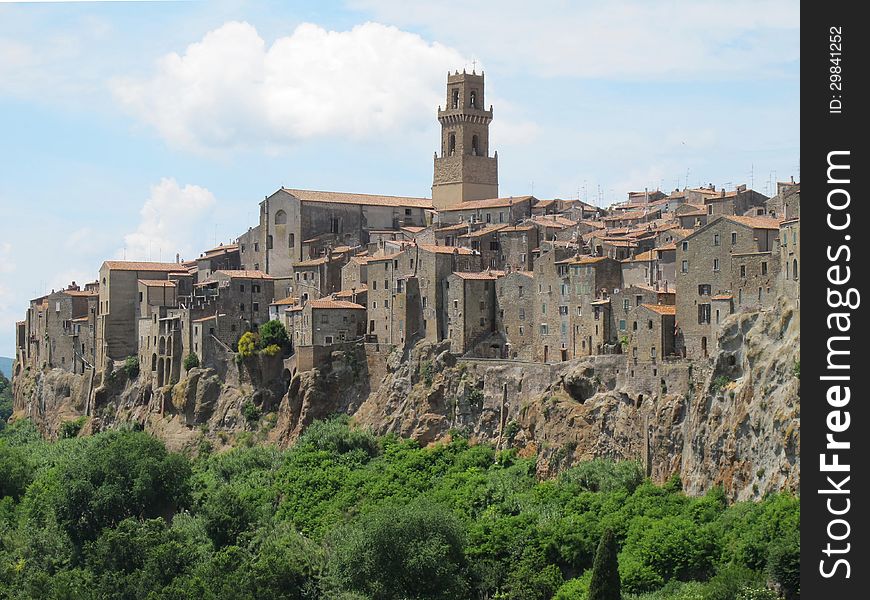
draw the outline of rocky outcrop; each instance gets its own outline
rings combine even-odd
[[[85,433],[133,422],[163,438],[171,449],[196,451],[205,445],[218,448],[240,443],[269,442],[284,446],[291,444],[311,422],[340,413],[352,415],[357,423],[379,434],[392,433],[428,444],[458,434],[537,457],[540,476],[551,476],[578,461],[598,457],[639,460],[653,479],[661,482],[678,472],[688,493],[699,494],[714,485],[722,485],[731,498],[748,499],[778,489],[797,489],[799,481],[799,384],[794,367],[799,360],[799,312],[784,299],[773,311],[732,315],[723,323],[717,354],[708,362],[660,364],[654,378],[634,371],[624,355],[606,355],[553,364],[460,359],[449,353],[447,344],[420,343],[404,352],[395,351],[387,355],[365,348],[333,353],[329,367],[290,375],[278,358],[258,357],[238,367],[232,362],[223,378],[211,369],[194,369],[178,384],[156,389],[140,377],[129,382],[121,371],[97,377]],[[30,417],[50,436],[56,436],[63,421],[85,413],[88,385],[84,377],[54,371],[15,378],[15,417]]]

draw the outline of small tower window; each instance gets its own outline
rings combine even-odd
[[[472,108],[477,108],[476,97],[476,92],[477,91],[473,90],[470,93],[470,99],[469,106]]]
[[[451,133],[449,136],[448,145],[448,156],[453,156],[455,152],[455,148],[456,142],[455,134]]]
[[[479,149],[479,142],[478,137],[477,135],[473,135],[472,140],[472,155],[476,156],[480,154]]]
[[[457,109],[455,108],[459,108],[459,90],[457,89],[453,89],[452,92],[452,108]]]

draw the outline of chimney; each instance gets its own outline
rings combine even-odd
[[[724,197],[725,195],[725,188],[723,187],[720,192],[720,197]]]
[[[180,264],[181,260],[180,259],[180,253],[177,253],[176,256],[176,264]]]
[[[664,292],[667,293],[668,291],[668,282],[666,279],[664,282]]]
[[[790,183],[794,184],[794,176],[792,176],[794,175],[790,176]]]

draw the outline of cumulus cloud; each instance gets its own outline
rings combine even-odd
[[[302,23],[289,36],[281,37],[268,46],[252,25],[244,22],[228,22],[187,47],[183,54],[172,53],[160,59],[152,76],[145,79],[128,78],[112,82],[114,94],[131,113],[157,130],[172,145],[200,150],[275,145],[318,136],[362,137],[424,127],[430,124],[436,104],[442,102],[445,73],[468,62],[456,51],[438,43],[428,43],[419,36],[376,23],[365,23],[347,31],[328,31],[314,24]]]
[[[207,237],[208,216],[216,202],[213,194],[206,188],[189,184],[182,187],[172,178],[164,178],[150,188],[150,196],[145,202],[140,212],[141,219],[135,231],[124,236],[125,247],[117,252],[117,256],[129,260],[175,261],[175,253],[180,253],[183,258],[197,255],[201,244]]]

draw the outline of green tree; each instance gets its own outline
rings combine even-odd
[[[616,541],[612,530],[606,529],[602,536],[595,555],[591,580],[589,586],[589,600],[621,600],[620,580],[617,555]]]
[[[339,590],[360,593],[375,600],[436,599],[450,599],[467,596],[467,584],[463,577],[466,565],[462,541],[462,530],[457,520],[444,508],[424,502],[409,505],[385,506],[370,514],[364,516],[352,525],[338,531],[332,540],[333,550],[329,565],[332,584]]]
[[[260,345],[264,348],[274,345],[284,348],[288,346],[290,342],[285,326],[279,320],[271,320],[259,326]]]
[[[0,372],[0,432],[5,428],[7,419],[11,416],[13,409],[12,387],[10,381]]]
[[[198,356],[194,352],[190,352],[185,358],[183,362],[183,366],[186,371],[196,368],[200,366],[200,362]]]
[[[792,600],[800,597],[800,531],[795,529],[771,542],[767,562],[767,571],[770,576],[781,588],[786,600]]]
[[[258,335],[250,331],[244,333],[239,340],[238,345],[238,349],[239,355],[243,358],[248,358],[254,355],[258,347],[259,341]]]

